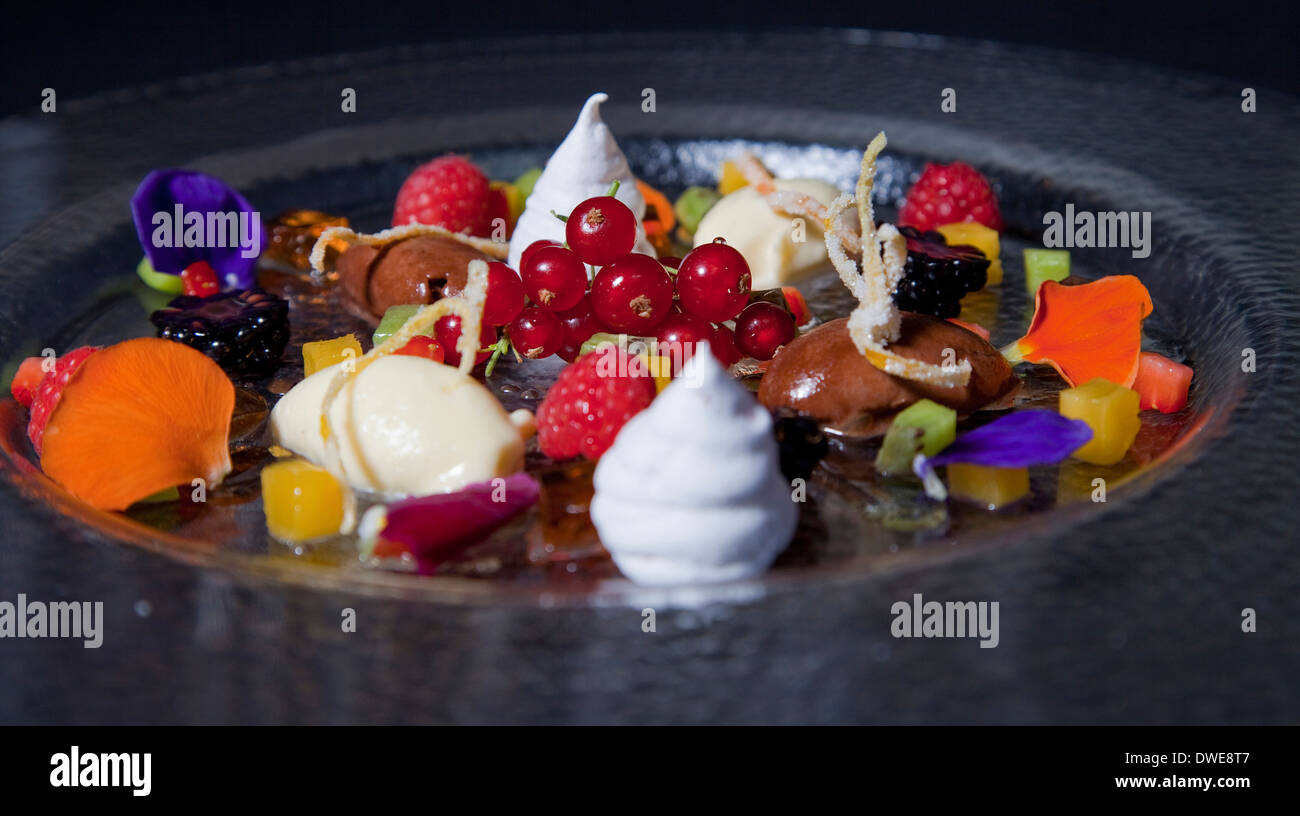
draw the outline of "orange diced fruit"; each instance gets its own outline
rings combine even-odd
[[[1000,244],[998,232],[982,224],[974,222],[959,222],[938,226],[937,231],[943,235],[948,245],[953,246],[963,245],[972,246],[979,250],[991,261],[998,260],[1000,255]]]
[[[948,488],[951,496],[994,510],[1010,504],[1028,495],[1030,489],[1028,469],[1024,467],[992,467],[966,463],[954,463],[947,466]]]
[[[1099,377],[1078,386],[1059,392],[1060,413],[1068,418],[1084,420],[1093,431],[1093,438],[1073,454],[1077,458],[1096,465],[1109,465],[1120,461],[1134,441],[1140,428],[1138,392]]]
[[[341,483],[326,470],[301,459],[278,460],[265,466],[261,473],[262,496],[267,527],[272,536],[282,541],[299,542],[328,536],[339,532],[344,520],[345,490]]]
[[[747,179],[734,162],[728,160],[723,163],[718,188],[719,193],[724,196],[749,185]]]
[[[953,246],[963,245],[972,246],[979,250],[989,259],[990,264],[987,274],[986,286],[1000,284],[1003,277],[1003,270],[1000,258],[1000,239],[997,231],[977,222],[959,222],[938,226],[937,231],[943,235],[948,245]]]
[[[1152,352],[1142,352],[1139,358],[1139,365],[1133,388],[1139,394],[1141,410],[1155,409],[1163,413],[1171,413],[1179,411],[1186,405],[1189,387],[1194,369]]]
[[[331,340],[311,342],[303,344],[303,355],[305,375],[310,376],[318,371],[349,359],[355,360],[361,357],[363,353],[359,342],[351,333]]]
[[[1003,267],[1000,259],[993,259],[987,272],[986,287],[992,285],[996,285],[1002,282],[1004,274]]]

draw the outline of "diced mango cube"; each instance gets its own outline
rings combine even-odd
[[[1001,284],[1004,274],[1003,267],[1000,259],[994,259],[990,264],[987,274],[986,287],[992,285]]]
[[[672,381],[674,374],[674,362],[671,353],[663,353],[652,355],[648,353],[637,355],[641,365],[641,370],[653,377],[655,381],[656,393],[662,392]]]
[[[995,467],[961,463],[948,464],[947,471],[949,492],[954,497],[980,505],[992,510],[1008,505],[1026,496],[1030,490],[1028,469],[1024,467],[1015,468]]]
[[[525,198],[516,185],[506,181],[490,181],[490,188],[501,191],[506,201],[508,210],[508,222],[511,227],[516,223],[524,208]]]
[[[265,466],[261,473],[262,498],[267,526],[272,536],[283,541],[297,542],[336,534],[344,523],[345,490],[342,484],[326,470],[301,459],[278,460]]]
[[[748,185],[748,181],[735,163],[729,160],[724,161],[718,185],[718,190],[721,195],[725,196]]]
[[[1044,249],[1024,249],[1023,254],[1027,289],[1031,296],[1036,294],[1041,284],[1049,280],[1060,282],[1070,275],[1070,255],[1068,250]]]
[[[972,246],[979,250],[991,261],[997,260],[1000,255],[1000,247],[999,232],[981,224],[973,222],[959,222],[938,226],[937,231],[943,235],[949,246],[964,245]]]
[[[359,342],[351,333],[331,340],[308,342],[303,345],[303,355],[305,375],[310,376],[318,371],[349,359],[355,360],[361,357],[363,352]]]
[[[1122,459],[1136,437],[1141,424],[1139,416],[1139,394],[1135,391],[1099,377],[1079,386],[1061,391],[1059,397],[1059,412],[1064,416],[1085,421],[1093,431],[1093,438],[1073,454],[1077,458],[1093,464],[1104,465],[1114,464]]]

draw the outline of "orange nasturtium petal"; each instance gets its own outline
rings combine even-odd
[[[1072,386],[1100,377],[1126,387],[1131,386],[1137,374],[1140,354],[1142,321],[1152,312],[1153,305],[1146,287],[1134,275],[1107,276],[1087,284],[1073,286],[1047,281],[1037,290],[1034,316],[1026,335],[1012,345],[1021,360],[1050,364]]]
[[[643,221],[643,226],[649,238],[653,244],[656,236],[666,236],[670,235],[676,223],[675,212],[671,201],[662,193],[648,184],[638,179],[636,183],[637,188],[647,205],[646,215]]]

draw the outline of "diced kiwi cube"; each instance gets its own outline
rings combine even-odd
[[[377,346],[397,332],[422,307],[418,304],[404,304],[390,307],[384,314],[379,324],[372,335],[372,344]],[[431,331],[422,333],[431,336]]]
[[[527,171],[518,177],[513,183],[524,201],[531,195],[539,178],[542,173],[542,168],[535,167]]]
[[[892,475],[911,473],[914,457],[920,452],[929,457],[935,456],[955,440],[956,430],[956,411],[927,399],[922,399],[897,414],[885,437],[875,463],[877,469],[883,474]]]
[[[180,276],[176,274],[158,273],[153,267],[148,257],[144,256],[137,266],[137,274],[146,285],[155,290],[169,294],[181,294],[183,290],[183,282]]]
[[[674,211],[682,227],[690,233],[694,233],[698,228],[700,222],[704,216],[720,198],[718,192],[713,189],[699,186],[689,187],[679,196],[674,204]]]
[[[1023,254],[1027,289],[1031,295],[1035,295],[1041,284],[1049,280],[1059,282],[1070,276],[1070,255],[1068,250],[1038,249],[1024,249]]]

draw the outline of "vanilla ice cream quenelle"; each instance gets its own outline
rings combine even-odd
[[[456,490],[470,484],[517,472],[524,466],[524,443],[521,429],[531,417],[509,415],[483,384],[450,366],[415,356],[391,355],[379,358],[348,380],[330,405],[330,426],[339,436],[337,463],[343,472],[334,474],[356,489],[374,492],[388,497],[419,496]],[[271,429],[277,444],[315,463],[331,467],[322,430],[323,404],[333,378],[340,373],[338,365],[316,372],[293,387],[277,404],[271,413]]]
[[[694,236],[694,245],[698,247],[722,237],[745,257],[751,272],[751,286],[755,289],[766,289],[794,283],[820,270],[830,268],[821,226],[813,219],[803,218],[801,232],[795,232],[792,216],[777,213],[750,185],[724,196],[704,215]],[[779,179],[774,181],[775,189],[805,194],[827,205],[840,194],[834,185],[815,179]]]
[[[648,241],[640,222],[645,216],[646,204],[638,189],[626,157],[600,116],[600,105],[609,98],[605,93],[596,93],[587,100],[570,132],[547,162],[528,199],[510,240],[508,264],[517,271],[522,253],[530,245],[539,240],[565,241],[565,224],[552,213],[567,216],[575,206],[588,198],[605,195],[614,181],[621,183],[615,196],[630,208],[638,221],[637,241],[633,251],[653,256],[657,255]]]
[[[770,415],[743,386],[733,379],[702,343],[677,379],[621,429],[612,447],[601,457],[594,476],[595,494],[589,510],[602,542],[623,574],[636,583],[663,586],[736,580],[762,573],[792,540],[799,514],[790,485],[782,476]]]

